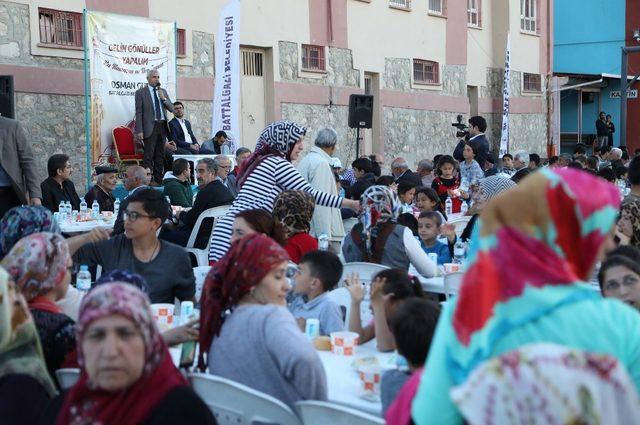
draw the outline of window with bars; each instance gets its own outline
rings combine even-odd
[[[251,51],[242,51],[242,75],[249,76],[263,76],[263,54],[259,52]]]
[[[435,14],[444,15],[445,7],[445,0],[428,0],[428,12],[431,13]]]
[[[481,27],[481,0],[467,0],[467,9],[468,25],[476,27]]]
[[[411,0],[389,0],[389,5],[392,6],[400,7],[410,9],[411,7]]]
[[[537,4],[536,0],[521,0],[521,30],[526,32],[535,33],[537,32]]]
[[[541,82],[541,76],[538,74],[523,73],[523,91],[528,92],[538,92],[538,93],[542,91]]]
[[[68,12],[43,8],[38,8],[39,17],[40,43],[54,47],[66,47],[79,48],[83,47],[83,42],[82,13]]]
[[[178,28],[177,31],[177,57],[186,57],[186,33],[185,29],[182,29]]]
[[[317,71],[326,71],[325,62],[324,47],[322,46],[310,45],[302,44],[302,69],[306,70]]]
[[[439,84],[439,66],[438,62],[418,59],[413,59],[413,70],[414,82],[420,84]]]

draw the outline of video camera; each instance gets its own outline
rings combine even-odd
[[[457,115],[455,123],[452,123],[452,126],[456,127],[458,130],[456,133],[456,137],[459,138],[463,138],[468,139],[470,135],[469,132],[469,127],[465,124],[463,122],[463,116],[461,115]]]

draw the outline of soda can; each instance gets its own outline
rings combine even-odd
[[[435,264],[437,265],[438,263],[438,255],[435,253],[428,253],[428,256],[431,261]]]
[[[310,319],[306,319],[305,331],[305,335],[311,340],[312,340],[320,336],[320,330],[319,328],[320,324],[319,319],[309,318]]]

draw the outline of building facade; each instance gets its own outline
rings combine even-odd
[[[626,46],[640,46],[640,37],[634,38],[634,31],[640,32],[640,3],[636,0],[567,0],[555,2],[554,39],[554,78],[552,82],[552,95],[560,124],[557,129],[565,150],[570,151],[573,144],[579,140],[589,144],[596,135],[595,122],[600,111],[610,114],[617,131],[613,135],[615,147],[620,145],[620,99],[621,47]],[[628,100],[626,143],[630,151],[640,146],[640,102],[637,98]],[[640,72],[640,54],[629,56],[629,75]]]
[[[349,163],[355,156],[356,131],[347,125],[349,95],[355,93],[374,94],[373,129],[364,131],[361,153],[381,152],[388,158],[404,155],[412,165],[421,159],[452,152],[456,142],[452,125],[457,115],[485,115],[489,124],[487,133],[495,148],[499,143],[502,118],[502,89],[507,33],[511,40],[511,87],[510,148],[545,154],[549,138],[547,87],[552,67],[552,0],[243,0],[241,21],[242,121],[241,144],[252,149],[264,124],[277,119],[290,119],[308,126],[307,145],[311,144],[318,129],[326,125],[336,128],[340,139],[337,155]],[[179,45],[177,98],[186,104],[186,115],[200,141],[211,137],[211,103],[214,80],[214,32],[225,0],[190,0],[186,3],[166,0],[33,0],[12,2],[0,1],[0,74],[14,76],[17,118],[23,122],[44,170],[48,155],[62,151],[70,155],[76,170],[76,183],[83,186],[85,149],[82,20],[76,15],[87,9],[176,21]],[[54,37],[42,28],[60,18],[65,30]]]

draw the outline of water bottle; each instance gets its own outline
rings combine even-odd
[[[97,200],[94,200],[91,207],[92,211],[92,218],[94,219],[98,219],[100,215],[100,208],[98,203]]]
[[[451,198],[449,197],[448,196],[445,202],[445,212],[448,218],[449,217],[451,216],[453,211],[452,210],[453,206],[451,205],[453,204]]]
[[[467,203],[463,201],[461,205],[461,213],[462,215],[466,215],[468,211],[468,205]]]
[[[120,206],[120,199],[118,198],[117,197],[114,203],[114,217],[118,218],[117,217],[119,212]]]
[[[464,260],[465,254],[465,247],[463,241],[459,238],[458,238],[454,246],[454,252],[453,263],[458,264],[462,264]]]
[[[62,216],[62,214],[66,214],[66,203],[65,201],[61,201],[59,205],[58,211]]]
[[[73,209],[70,201],[67,201],[66,204],[66,209],[67,217],[70,218],[72,214]]]
[[[79,210],[81,215],[86,214],[87,210],[87,204],[84,197],[81,198],[80,206],[80,210]]]
[[[329,247],[329,236],[323,233],[318,238],[318,249],[320,250],[327,251]]]
[[[76,289],[84,295],[91,289],[91,275],[88,269],[88,265],[81,265],[80,270],[77,275],[76,280]]]

